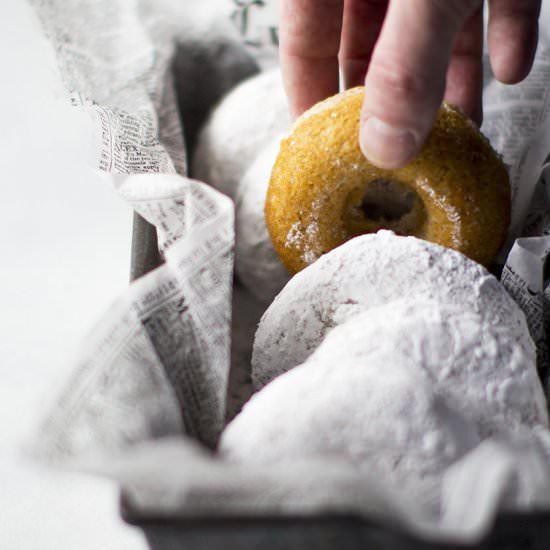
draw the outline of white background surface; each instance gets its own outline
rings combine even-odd
[[[104,310],[128,283],[131,224],[131,211],[117,196],[106,179],[90,168],[92,124],[88,117],[69,106],[57,72],[53,53],[30,7],[22,0],[1,0],[0,5],[0,65],[2,69],[0,92],[0,170],[2,197],[0,204],[0,530],[0,547],[12,550],[27,549],[147,549],[140,531],[126,526],[118,517],[118,489],[110,482],[96,478],[43,471],[24,461],[18,450],[30,437],[73,366],[79,344]]]

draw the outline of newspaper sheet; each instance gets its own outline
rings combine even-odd
[[[549,361],[547,344],[549,331],[547,307],[548,278],[544,272],[545,260],[549,252],[548,237],[543,237],[549,228],[550,200],[546,183],[549,174],[547,166],[550,149],[550,127],[549,120],[550,98],[550,49],[544,41],[539,47],[532,71],[528,78],[518,85],[510,86],[499,83],[487,73],[484,91],[484,122],[481,128],[493,145],[502,155],[509,168],[512,188],[512,218],[508,241],[503,248],[501,257],[506,259],[501,279],[504,285],[524,311],[533,338],[537,345],[537,358],[539,373],[545,386],[546,395],[550,397],[550,388],[548,384]],[[490,66],[487,58],[484,67]]]
[[[395,522],[425,536],[471,540],[485,533],[500,506],[519,507],[528,493],[530,505],[550,509],[550,443],[547,429],[522,440],[487,441],[450,468],[432,496],[440,505],[423,508],[416,502],[406,502],[346,462],[327,458],[261,469],[228,465],[205,449],[215,446],[224,424],[229,371],[233,229],[233,207],[229,200],[202,183],[184,177],[186,158],[171,67],[176,35],[189,30],[209,41],[208,26],[197,26],[196,17],[215,12],[221,2],[188,3],[179,1],[127,0],[31,0],[57,54],[69,97],[75,107],[87,111],[97,123],[97,157],[95,167],[113,174],[113,184],[142,216],[157,227],[165,264],[132,284],[100,321],[87,342],[72,379],[33,444],[35,453],[52,461],[111,476],[122,482],[126,512],[135,518],[246,514],[310,514],[345,511]],[[550,50],[542,44],[531,76],[518,87],[504,87],[486,75],[484,131],[503,154],[513,176],[514,206],[511,238],[521,236],[527,220],[532,228],[545,224],[547,194],[541,176],[550,144],[547,130]],[[546,377],[544,308],[548,291],[544,266],[549,246],[545,236],[520,238],[515,244],[504,271],[503,282],[525,310],[533,337],[540,345],[540,369]]]
[[[233,230],[233,210],[230,200],[201,183],[174,175],[136,175],[117,182],[118,190],[142,216],[159,228],[166,263],[154,271],[138,280],[99,322],[79,362],[75,377],[42,430],[36,449],[51,460],[105,451],[116,452],[132,443],[179,433],[186,433],[213,448],[225,423],[226,390],[229,367]]]
[[[58,55],[61,76],[75,106],[85,109],[96,118],[101,130],[98,134],[99,148],[98,167],[105,171],[122,173],[183,172],[186,160],[170,68],[173,30],[163,25],[162,32],[154,18],[148,18],[145,25],[145,5],[140,9],[131,1],[117,2],[116,7],[107,2],[99,4],[93,0],[71,3],[53,0],[32,2],[35,6],[46,31]]]
[[[97,124],[96,167],[112,174],[135,174],[127,180],[113,175],[113,183],[139,214],[156,226],[165,265],[135,283],[98,323],[83,352],[74,376],[41,432],[34,448],[52,461],[87,453],[115,452],[134,442],[184,432],[213,447],[224,424],[229,366],[233,230],[233,208],[227,199],[203,184],[176,175],[186,173],[186,154],[176,98],[172,65],[177,45],[194,43],[201,32],[201,12],[191,17],[191,7],[168,3],[121,1],[114,3],[89,0],[68,3],[53,0],[32,3],[58,55],[60,70],[72,105],[87,112]],[[225,39],[226,49],[234,64],[231,37]],[[220,33],[208,26],[216,41]],[[219,6],[216,1],[204,8]],[[188,34],[181,37],[182,25]]]
[[[522,235],[536,185],[549,150],[550,132],[544,122],[548,119],[550,70],[550,51],[542,44],[535,59],[533,70],[527,79],[515,86],[504,85],[493,78],[490,73],[486,74],[484,93],[484,122],[481,129],[489,139],[496,150],[500,152],[509,168],[512,188],[512,217],[508,244],[504,252],[508,251],[514,239]],[[486,70],[490,65],[487,55],[484,63]]]

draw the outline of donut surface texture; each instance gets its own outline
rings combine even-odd
[[[536,355],[534,343],[527,347],[512,339],[509,327],[493,323],[489,319],[458,304],[449,304],[410,298],[388,303],[360,314],[332,329],[308,361],[320,361],[339,366],[345,360],[365,368],[383,369],[385,364],[392,367],[396,363],[409,369],[419,369],[448,406],[459,412],[476,426],[478,436],[482,439],[504,433],[519,427],[548,426],[548,414],[543,392],[536,368]]]
[[[191,173],[193,177],[211,185],[221,192],[234,199],[237,193],[239,182],[257,155],[277,136],[287,131],[290,125],[290,116],[279,70],[270,70],[248,79],[239,85],[225,97],[213,111],[200,133],[196,149],[193,156]]]
[[[504,441],[526,437],[538,430],[546,430],[548,420],[543,392],[535,370],[534,349],[525,350],[518,344],[510,343],[507,329],[490,323],[480,315],[456,305],[405,299],[368,310],[332,330],[316,351],[306,362],[276,379],[252,397],[243,410],[223,431],[220,448],[224,458],[243,463],[289,463],[300,458],[322,456],[345,456],[364,474],[374,474],[385,486],[400,487],[402,495],[422,497],[443,472],[479,443],[490,439]]]
[[[363,471],[375,473],[384,484],[400,486],[408,495],[421,493],[451,464],[456,461],[480,441],[475,426],[458,412],[451,409],[442,397],[435,392],[431,383],[409,357],[411,351],[399,348],[388,356],[387,347],[379,354],[357,356],[355,348],[350,354],[345,345],[342,349],[340,338],[331,341],[328,337],[315,354],[303,364],[279,377],[253,396],[240,414],[224,429],[219,449],[224,458],[243,463],[275,463],[304,457],[329,456],[344,456]],[[348,323],[338,328],[365,340],[369,339],[371,332],[357,324],[352,327]],[[388,335],[388,342],[395,343],[406,329],[398,326]]]
[[[297,119],[288,136],[281,144],[281,149],[273,170],[267,197],[265,212],[267,226],[276,251],[291,274],[299,271],[330,250],[355,236],[387,228],[400,235],[413,235],[459,251],[485,266],[490,265],[504,241],[510,220],[511,196],[507,170],[487,140],[467,117],[448,104],[443,104],[433,128],[419,154],[403,168],[391,171],[379,169],[368,162],[360,150],[358,140],[363,88],[354,88],[318,103]]]
[[[458,252],[414,237],[396,236],[388,230],[357,237],[336,248],[296,275],[288,282],[263,315],[256,332],[252,359],[252,380],[256,390],[279,375],[305,361],[318,346],[329,330],[367,309],[407,297],[456,304],[482,315],[488,323],[508,327],[510,342],[518,342],[525,350],[533,346],[523,313],[496,278],[480,265]]]

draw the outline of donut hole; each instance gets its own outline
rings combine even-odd
[[[426,218],[424,205],[420,197],[409,185],[394,179],[380,179],[369,181],[366,186],[354,190],[349,196],[345,210],[344,224],[346,232],[351,236],[355,236],[384,229],[392,230],[397,234],[404,235],[419,234]]]
[[[411,191],[407,191],[399,194],[394,192],[395,183],[390,180],[376,180],[369,185],[363,197],[361,207],[366,218],[376,221],[382,221],[393,222],[399,220],[413,209],[415,201],[415,194]]]

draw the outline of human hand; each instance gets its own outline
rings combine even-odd
[[[361,114],[360,146],[366,157],[381,168],[398,168],[413,158],[419,151],[432,126],[443,98],[458,106],[480,125],[482,116],[481,97],[482,88],[483,0],[280,0],[280,55],[283,77],[292,113],[295,117],[318,101],[338,92],[338,67],[342,70],[345,88],[365,84],[365,97]],[[488,41],[491,65],[496,78],[505,83],[517,83],[528,74],[535,54],[538,36],[538,22],[541,0],[489,0]]]

